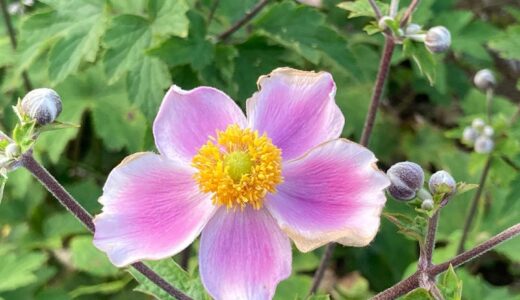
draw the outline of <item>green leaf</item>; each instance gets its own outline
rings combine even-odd
[[[147,262],[147,265],[167,281],[196,300],[210,300],[211,298],[206,293],[199,278],[192,277],[171,259],[168,259],[160,261],[153,261]],[[136,290],[155,297],[158,299],[175,299],[134,269],[128,270],[136,279],[140,283]]]
[[[98,294],[112,294],[116,293],[120,291],[128,284],[132,277],[128,277],[120,280],[94,285],[86,286],[81,286],[77,288],[70,292],[70,298],[77,298],[81,296],[87,295]]]
[[[428,80],[431,86],[435,83],[436,77],[436,61],[433,54],[429,52],[423,44],[418,44],[409,39],[406,39],[403,44],[403,52],[406,57],[412,58],[418,67],[421,74],[425,76]]]
[[[150,16],[153,21],[152,29],[155,34],[160,35],[175,35],[183,37],[187,36],[188,33],[189,21],[186,15],[189,7],[185,0],[178,0],[174,1],[164,0],[150,0],[148,3],[148,7]]]
[[[17,289],[28,285],[36,281],[37,281],[36,271],[43,267],[48,257],[43,253],[39,253],[33,252],[20,254],[17,250],[9,253],[0,254],[0,278],[3,278],[0,282],[0,291],[7,291]]]
[[[456,194],[459,195],[465,193],[474,189],[478,188],[478,184],[470,184],[463,182],[459,182],[457,183]]]
[[[5,187],[6,184],[8,179],[7,175],[7,171],[3,168],[1,168],[0,171],[0,202],[1,204],[4,195],[4,191]]]
[[[1,37],[0,40],[0,67],[8,66],[12,64],[13,64],[13,58],[15,57],[15,53],[9,40],[8,37]]]
[[[438,286],[446,300],[461,300],[462,294],[462,286],[463,284],[456,274],[452,265],[450,265],[449,269],[445,272]]]
[[[340,2],[337,6],[342,9],[349,11],[349,18],[362,17],[374,17],[375,19],[375,14],[373,9],[368,1],[364,0],[355,0],[357,1]],[[381,8],[383,14],[385,16],[389,9],[389,4],[377,1],[376,0],[377,5]]]
[[[492,39],[489,43],[489,47],[497,51],[503,59],[520,60],[520,25],[514,25],[508,27],[505,31]]]
[[[92,242],[92,236],[79,236],[72,239],[70,246],[70,250],[72,255],[72,264],[76,269],[90,274],[96,276],[104,277],[116,275],[119,271],[117,268],[112,265],[104,253],[95,248]]]
[[[426,289],[422,288],[418,288],[410,292],[404,296],[403,295],[402,300],[434,300],[434,299],[431,295]]]
[[[338,67],[342,70],[351,74],[356,74],[360,71],[353,54],[349,47],[346,39],[336,30],[326,24],[324,15],[318,11],[308,6],[299,6],[291,2],[283,2],[273,6],[261,16],[257,18],[254,24],[260,34],[289,49],[294,51],[312,63],[317,64],[322,61],[329,62]]]
[[[308,276],[299,275],[295,275],[281,282],[278,286],[273,300],[296,299],[308,299],[304,297],[306,296],[311,286],[312,282],[312,278]]]
[[[422,243],[424,239],[426,233],[426,229],[427,221],[421,216],[416,216],[414,219],[406,215],[398,213],[383,213],[384,217],[395,225],[399,228],[399,232],[408,237],[418,241]]]

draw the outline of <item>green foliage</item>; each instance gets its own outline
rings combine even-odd
[[[445,272],[441,279],[439,283],[439,287],[443,295],[446,300],[461,300],[463,283],[458,277],[452,265],[450,265],[449,269]]]
[[[324,1],[322,8],[309,7],[292,0],[272,1],[253,19],[224,42],[217,38],[256,4],[256,0],[239,1],[215,0],[40,0],[22,16],[13,16],[19,47],[14,51],[6,35],[0,36],[0,75],[2,112],[0,130],[16,133],[15,140],[26,148],[31,147],[31,123],[15,128],[17,118],[11,109],[24,94],[21,72],[26,71],[35,87],[51,87],[59,92],[63,100],[63,111],[55,128],[76,124],[81,126],[40,133],[34,153],[92,215],[99,213],[101,206],[97,201],[109,172],[129,153],[155,150],[151,125],[166,90],[173,83],[187,90],[202,85],[218,87],[242,105],[257,90],[256,79],[276,68],[288,66],[300,69],[331,72],[337,85],[336,100],[347,121],[342,136],[358,142],[370,100],[382,46],[382,37],[368,0]],[[427,172],[445,169],[460,183],[459,192],[442,211],[438,233],[439,241],[434,260],[437,264],[455,255],[465,217],[487,156],[474,153],[459,142],[464,128],[476,117],[486,119],[486,95],[472,86],[472,76],[480,68],[490,68],[496,73],[499,84],[491,111],[496,144],[490,173],[466,247],[472,247],[519,221],[520,189],[520,125],[510,123],[517,110],[519,83],[513,60],[519,60],[519,9],[514,7],[497,6],[481,10],[478,1],[468,9],[468,2],[423,0],[411,19],[426,29],[439,25],[447,27],[452,34],[452,48],[446,55],[431,55],[421,43],[406,39],[395,49],[389,78],[369,146],[379,160],[382,170],[398,161],[409,160],[419,163]],[[56,203],[26,171],[9,172],[0,213],[0,299],[131,299],[168,298],[160,290],[134,271],[140,293],[133,292],[135,284],[130,275],[111,266],[104,254],[94,248],[86,229]],[[360,299],[366,299],[403,278],[405,273],[416,271],[417,242],[423,239],[427,213],[388,198],[380,230],[375,240],[365,248],[338,247],[326,279],[327,284],[313,299]],[[452,270],[440,276],[438,284],[447,299],[459,299],[461,281],[463,299],[515,299],[504,286],[519,280],[513,269],[519,262],[519,238],[497,247],[494,255],[477,260],[472,266],[472,273],[457,269],[458,280]],[[275,299],[304,299],[311,283],[311,274],[318,266],[322,248],[312,253],[293,253],[293,275],[278,286]],[[190,261],[192,273],[186,273],[171,260],[149,262],[151,266],[196,299],[208,299],[197,275],[195,253]],[[416,290],[405,299],[432,299],[424,290]],[[389,1],[378,2],[384,15],[388,14]],[[485,272],[493,272],[499,279],[491,285]],[[401,6],[397,19],[404,13]]]
[[[405,300],[434,300],[433,296],[431,295],[429,291],[423,288],[419,288],[412,291],[405,295],[402,299]]]

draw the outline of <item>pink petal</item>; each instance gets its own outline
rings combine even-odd
[[[291,264],[292,256],[290,242],[286,235],[280,230],[275,221],[264,209],[256,210],[248,207],[241,211],[228,211],[224,208],[220,208],[203,231],[200,244],[199,265],[202,282],[212,297],[218,300],[251,299],[271,299],[279,282],[289,276],[291,272]]]
[[[207,87],[199,87],[189,91],[186,91],[176,86],[172,86],[165,96],[162,103],[158,114],[153,125],[153,129],[156,146],[162,154],[170,158],[180,158],[186,160],[190,160],[200,147],[207,142],[209,136],[215,136],[217,130],[225,130],[229,124],[237,124],[241,127],[245,127],[247,122],[243,113],[233,100],[224,93],[215,88]]]
[[[386,200],[384,189],[389,185],[389,181],[384,173],[378,170],[375,164],[376,160],[373,153],[361,146],[343,139],[337,139],[319,146],[309,152],[300,159],[286,162],[283,167],[284,182],[277,187],[278,192],[267,196],[265,204],[280,226],[294,241],[297,247],[304,252],[312,250],[329,242],[338,240],[342,243],[353,246],[364,246],[372,240],[377,232],[380,221],[380,214]]]
[[[247,101],[247,113],[250,127],[258,130],[261,134],[266,132],[276,146],[282,149],[283,160],[293,159],[298,157],[317,145],[340,136],[345,122],[342,114],[334,100],[336,87],[331,75],[325,72],[315,73],[286,68],[280,68],[273,71],[270,75],[261,77],[258,83],[261,89]]]
[[[204,195],[198,192],[198,188],[192,177],[193,169],[189,166],[181,164],[152,153],[141,153],[127,158],[111,172],[105,185],[100,201],[103,205],[103,212],[94,219],[96,229],[94,237],[95,246],[106,253],[111,261],[117,266],[124,266],[140,260],[149,259],[160,259],[172,256],[184,249],[197,237],[214,212],[214,208],[208,195]]]

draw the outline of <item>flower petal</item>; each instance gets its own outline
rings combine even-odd
[[[286,68],[280,68],[273,71],[270,75],[261,77],[258,83],[260,90],[247,101],[247,114],[250,127],[262,133],[266,132],[276,146],[282,149],[283,160],[293,159],[298,157],[312,148],[326,141],[340,137],[345,122],[342,114],[335,102],[336,87],[331,74],[324,72],[315,73]]]
[[[256,210],[248,206],[242,211],[227,211],[224,207],[219,209],[202,233],[199,257],[199,266],[202,281],[211,296],[218,300],[253,299],[271,299],[279,282],[289,276],[291,272],[291,263],[292,257],[290,241],[277,225],[275,220],[264,209]]]
[[[117,266],[124,266],[140,260],[149,259],[160,259],[174,255],[189,245],[199,234],[204,226],[212,216],[215,210],[208,195],[204,195],[198,192],[198,188],[192,177],[193,171],[190,166],[186,166],[152,153],[142,153],[128,157],[111,172],[105,185],[100,201],[103,205],[103,212],[94,219],[96,229],[94,237],[95,246],[106,253],[111,261]]]
[[[390,183],[385,174],[377,169],[375,165],[376,159],[371,151],[355,143],[342,139],[337,139],[321,145],[312,150],[300,159],[286,162],[283,167],[284,182],[277,187],[277,193],[268,195],[265,204],[282,229],[293,239],[297,247],[304,252],[312,250],[329,242],[338,240],[342,243],[353,246],[364,246],[372,240],[377,232],[380,221],[380,214],[386,200],[384,190]]]
[[[200,147],[207,142],[209,136],[215,136],[217,130],[225,130],[229,124],[237,124],[242,128],[246,127],[247,122],[243,113],[234,101],[224,93],[217,89],[209,87],[199,87],[189,91],[186,91],[176,86],[172,86],[165,96],[153,125],[153,129],[156,146],[162,154],[170,158],[180,158],[186,160],[190,160]]]

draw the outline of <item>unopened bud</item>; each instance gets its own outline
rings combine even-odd
[[[478,118],[475,118],[472,122],[472,126],[475,130],[480,131],[482,131],[485,125],[485,123],[482,119]]]
[[[424,181],[424,173],[422,169],[419,165],[412,162],[400,162],[392,166],[387,172],[387,174],[391,182],[391,184],[387,190],[394,198],[398,200],[407,201],[412,199],[416,197],[416,194],[419,189],[422,188]]]
[[[488,69],[482,69],[475,74],[474,79],[474,83],[478,88],[482,90],[486,90],[495,86],[496,82],[496,80],[494,74]]]
[[[483,135],[484,135],[488,137],[492,137],[494,134],[494,130],[491,126],[487,125],[483,128]]]
[[[53,122],[58,116],[61,112],[62,108],[62,104],[60,96],[53,90],[48,88],[41,88],[30,91],[22,100],[22,111],[32,119],[36,120],[39,125],[44,125]]]
[[[422,202],[421,207],[424,210],[428,210],[428,211],[433,209],[434,207],[434,203],[432,199],[427,199]]]
[[[10,144],[5,147],[5,156],[10,159],[14,159],[18,157],[20,154],[20,148],[17,144],[13,143]]]
[[[424,43],[426,47],[430,52],[435,53],[439,53],[444,52],[450,47],[451,43],[451,35],[449,31],[445,27],[441,26],[437,26],[428,30],[426,34]]]
[[[386,30],[388,27],[387,22],[389,21],[393,21],[394,19],[388,16],[384,16],[379,20],[378,25],[381,30]]]
[[[418,34],[422,32],[422,28],[419,24],[411,23],[409,24],[408,24],[406,28],[404,33],[407,35],[414,35]]]
[[[474,148],[475,152],[482,154],[486,154],[490,153],[493,149],[494,147],[494,143],[492,139],[487,136],[484,136],[484,135],[477,138]]]
[[[465,144],[472,145],[474,144],[478,136],[478,133],[474,128],[470,127],[466,127],[463,132],[463,135],[462,140]]]
[[[443,170],[438,171],[432,175],[429,181],[429,189],[432,194],[452,194],[456,192],[456,183],[453,177],[447,172]]]

